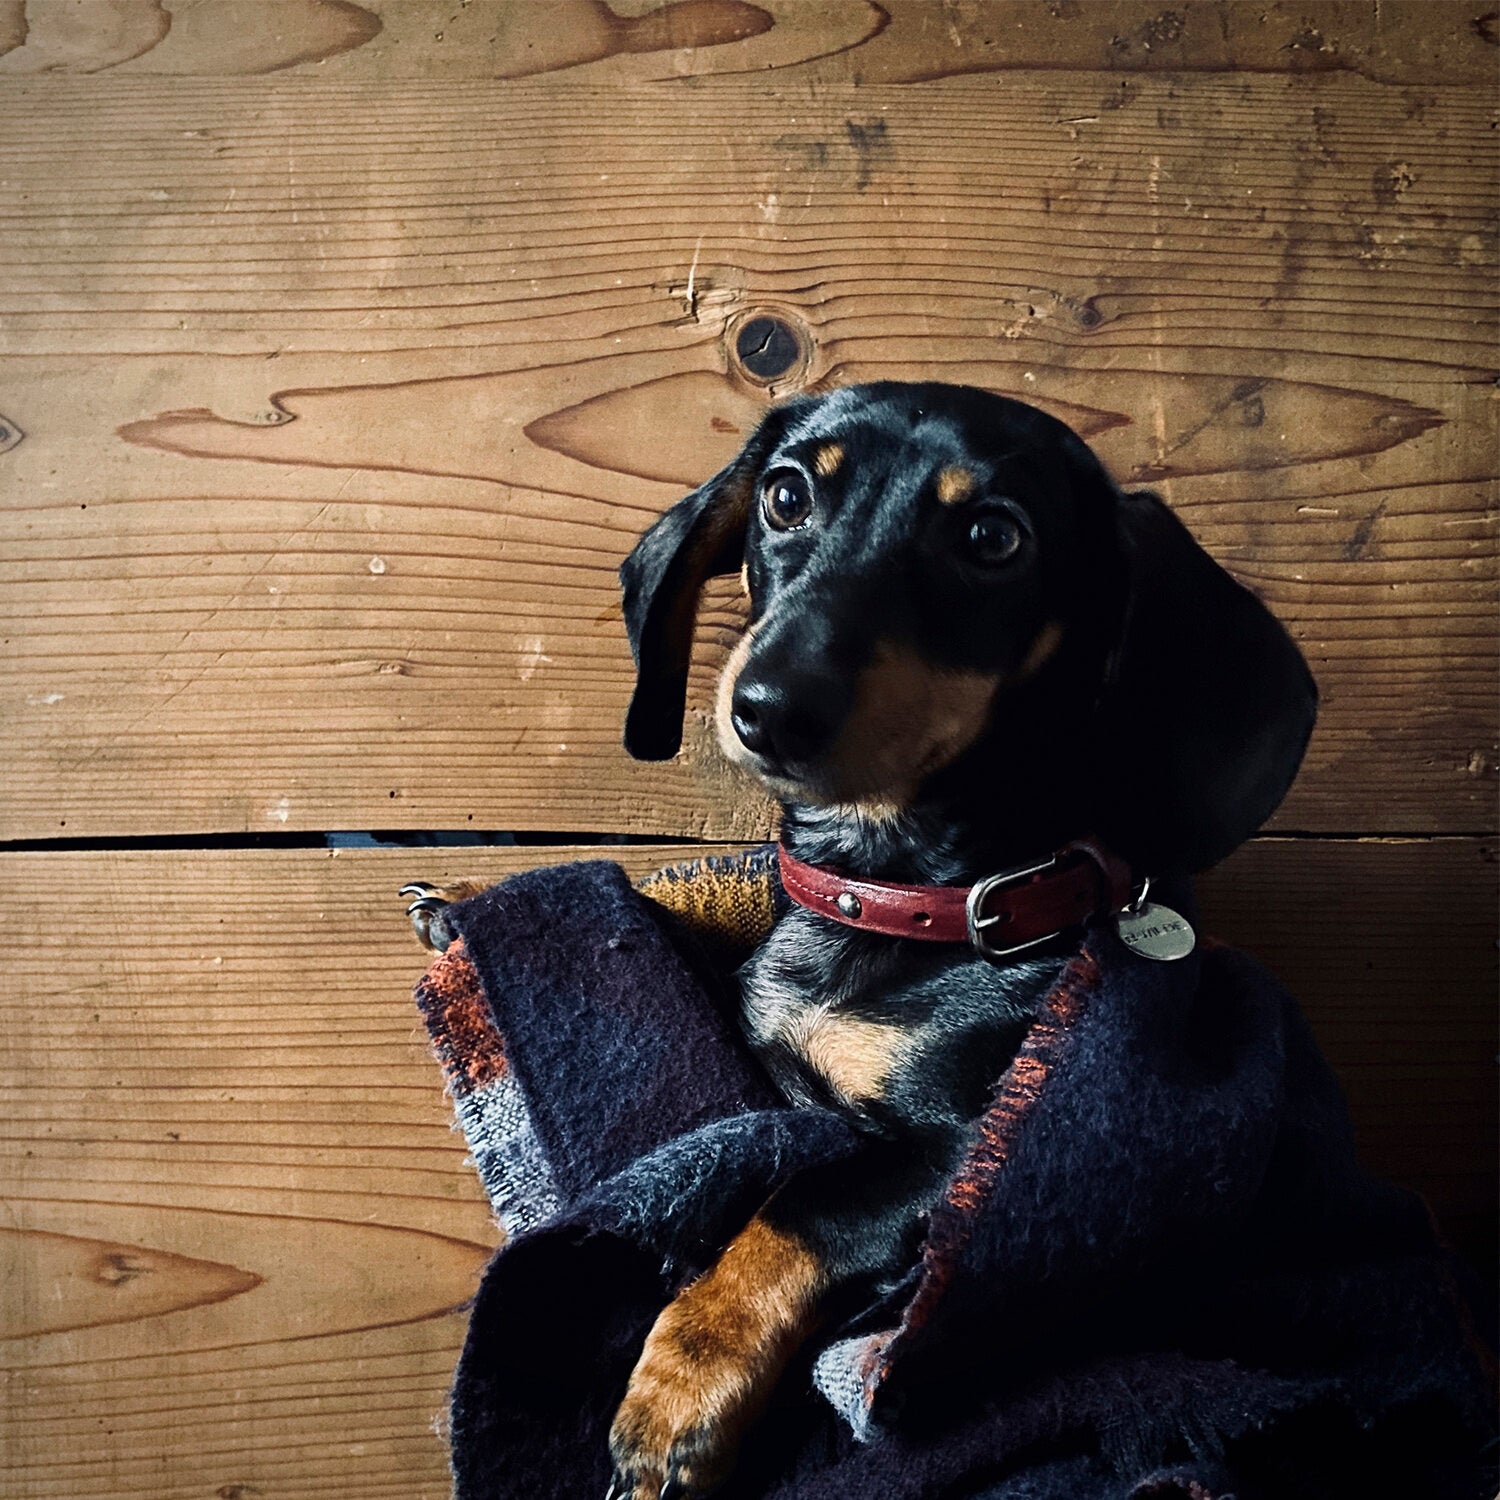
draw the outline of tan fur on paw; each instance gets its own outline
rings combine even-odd
[[[650,1332],[612,1427],[610,1442],[620,1500],[655,1500],[667,1484],[684,1497],[703,1495],[728,1476],[745,1430],[764,1408],[785,1365],[811,1328],[827,1276],[820,1262],[795,1238],[756,1218],[726,1249],[717,1264],[666,1307]]]

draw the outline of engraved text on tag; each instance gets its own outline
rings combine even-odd
[[[1181,958],[1192,952],[1195,945],[1195,934],[1190,924],[1177,912],[1166,906],[1146,901],[1135,910],[1126,909],[1118,913],[1115,919],[1118,934],[1127,947],[1140,956],[1159,961],[1169,961]]]

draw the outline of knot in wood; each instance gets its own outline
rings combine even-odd
[[[731,349],[732,360],[741,373],[750,379],[763,384],[779,380],[795,371],[806,361],[810,348],[808,333],[785,314],[758,311],[740,322],[734,333]]]

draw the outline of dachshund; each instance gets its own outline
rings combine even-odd
[[[1210,558],[1156,494],[1124,492],[1073,430],[1037,408],[983,390],[942,384],[879,382],[794,398],[770,409],[734,460],[650,526],[621,567],[625,620],[638,673],[624,743],[636,759],[666,760],[680,748],[697,599],[706,578],[741,573],[749,620],[719,679],[714,717],[722,750],[781,803],[780,865],[790,907],[736,976],[743,1034],[787,1100],[843,1110],[869,1139],[857,1161],[802,1174],[777,1190],[705,1273],[678,1292],[651,1329],[611,1426],[612,1500],[687,1500],[719,1486],[784,1370],[836,1307],[852,1307],[914,1263],[924,1223],[1086,920],[1137,909],[1147,880],[1160,889],[1220,860],[1272,815],[1298,770],[1316,715],[1317,691],[1300,651],[1265,606]],[[437,900],[413,918],[442,919]]]

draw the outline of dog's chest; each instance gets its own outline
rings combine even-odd
[[[995,967],[958,945],[918,943],[855,931],[799,909],[785,916],[739,973],[742,1028],[775,1081],[792,1102],[830,1105],[866,1114],[873,1105],[898,1106],[901,1115],[965,1117],[975,1114],[1020,1041],[1061,960]]]

